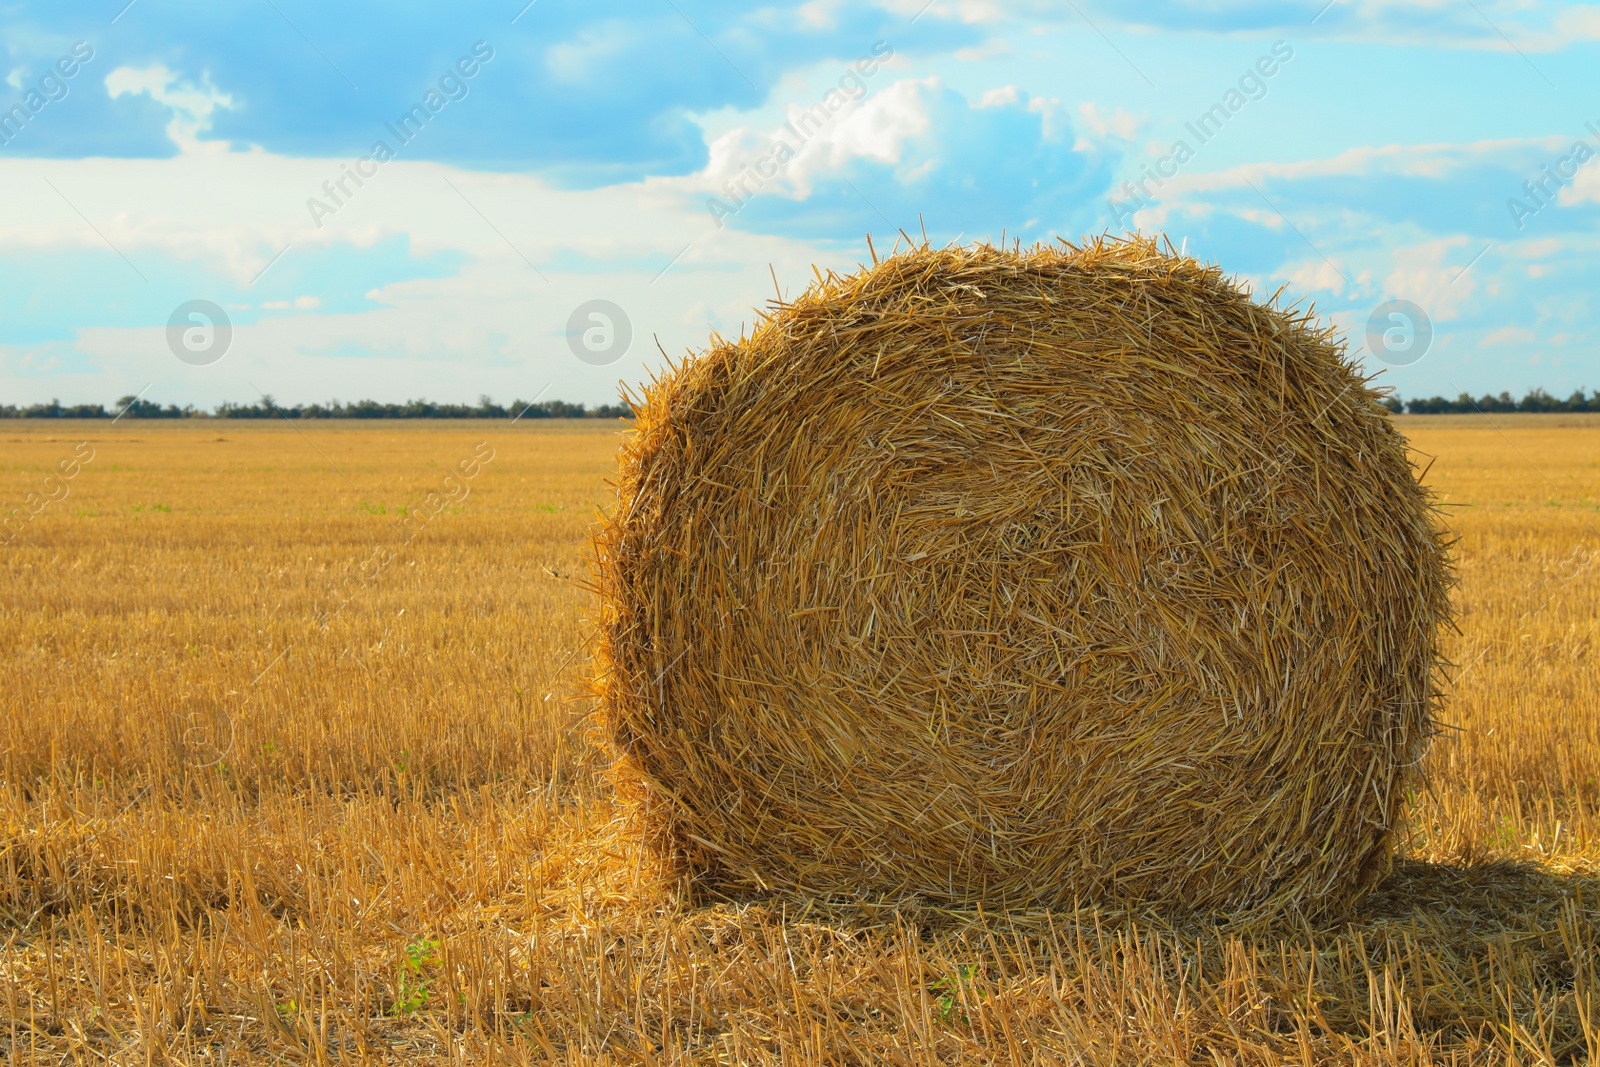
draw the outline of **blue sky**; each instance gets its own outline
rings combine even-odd
[[[942,240],[1079,238],[1104,232],[1160,234],[1262,293],[1310,303],[1348,337],[1356,357],[1405,396],[1600,387],[1600,344],[1588,297],[1600,272],[1600,5],[1378,0],[1243,3],[978,0],[813,1],[759,6],[692,0],[334,4],[273,0],[227,3],[0,3],[0,402],[109,401],[126,394],[204,406],[274,394],[279,400],[556,397],[598,404],[715,331],[734,335],[775,292],[796,293],[819,267],[847,270],[904,231]],[[174,357],[173,310],[194,299],[220,306],[233,328],[226,354],[200,366]],[[1422,310],[1433,329],[1428,351],[1381,358],[1366,345],[1375,309],[1398,300]],[[597,299],[629,318],[632,345],[608,359],[578,359],[568,333]]]

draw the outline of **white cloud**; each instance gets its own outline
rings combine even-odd
[[[958,49],[953,54],[955,59],[964,62],[979,62],[997,59],[1012,55],[1014,51],[1008,40],[1002,37],[992,37],[978,46]]]
[[[1473,295],[1476,287],[1475,272],[1463,273],[1457,252],[1469,243],[1465,236],[1453,236],[1395,248],[1391,253],[1393,267],[1384,282],[1386,293],[1415,302],[1436,322],[1453,320]]]
[[[999,0],[889,0],[884,5],[888,10],[903,14],[912,19],[932,18],[957,21],[969,24],[998,22],[1009,17],[1008,4]]]
[[[1567,206],[1590,202],[1600,202],[1600,159],[1588,163],[1579,168],[1571,183],[1562,188],[1557,197],[1557,203]]]
[[[1113,138],[1124,141],[1132,141],[1143,124],[1141,120],[1119,106],[1108,113],[1102,110],[1097,103],[1090,101],[1079,105],[1078,112],[1088,130],[1101,139]]]
[[[252,152],[180,154],[172,158],[51,160],[48,174],[72,207],[44,186],[37,160],[0,158],[0,199],[31,209],[0,214],[0,250],[17,257],[52,251],[103,263],[112,243],[149,281],[120,266],[95,296],[109,304],[150,307],[143,326],[78,326],[72,340],[13,346],[0,358],[0,392],[17,401],[110,398],[153,383],[150,396],[204,405],[255,398],[251,381],[285,401],[365,396],[453,398],[531,396],[549,383],[548,396],[595,402],[614,399],[616,379],[639,380],[659,359],[653,340],[673,353],[704,346],[710,326],[734,335],[771,293],[770,265],[786,288],[805,285],[812,263],[847,269],[858,253],[715,227],[699,200],[685,201],[680,178],[587,190],[558,189],[532,176],[468,172],[426,162],[391,161],[319,231],[304,207],[339,161]],[[294,272],[400,237],[412,259],[447,254],[463,263],[445,275],[378,284],[364,303],[326,291],[308,292]],[[234,346],[218,364],[194,369],[172,358],[165,346],[165,320],[176,305],[193,297],[216,300],[234,317]],[[565,348],[564,325],[574,306],[600,296],[625,307],[635,327],[633,346],[624,361],[599,369],[582,364]],[[374,280],[416,269],[373,259],[366,268]],[[285,245],[289,249],[258,283],[249,283]],[[574,255],[591,265],[579,271],[558,269]]]
[[[1367,177],[1382,174],[1435,179],[1444,179],[1469,167],[1570,147],[1570,137],[1556,136],[1502,139],[1463,143],[1434,143],[1411,145],[1360,146],[1326,158],[1285,163],[1249,163],[1217,172],[1180,176],[1179,181],[1187,180],[1195,190],[1244,186],[1247,179],[1258,183],[1267,178],[1301,179],[1331,176]]]
[[[1522,259],[1540,259],[1550,257],[1568,247],[1568,243],[1562,239],[1553,237],[1542,238],[1515,242],[1507,246],[1510,253]]]
[[[1107,112],[1092,100],[1078,104],[1078,117],[1082,122],[1084,133],[1079,136],[1074,148],[1081,152],[1092,149],[1107,141],[1131,141],[1139,135],[1139,129],[1144,123],[1139,117],[1118,107]]]
[[[1290,270],[1286,278],[1292,291],[1299,292],[1329,291],[1337,295],[1343,295],[1347,281],[1338,262],[1315,257],[1301,262]]]
[[[1399,177],[1446,181],[1471,169],[1493,165],[1536,170],[1537,162],[1571,149],[1571,137],[1551,136],[1415,145],[1361,146],[1328,157],[1284,163],[1251,162],[1216,171],[1201,170],[1205,159],[1203,147],[1186,169],[1151,185],[1155,200],[1139,209],[1134,218],[1142,229],[1160,229],[1172,224],[1176,215],[1203,217],[1225,209],[1244,220],[1278,229],[1283,223],[1274,212],[1264,210],[1254,188],[1331,177],[1353,180],[1380,177]],[[1242,206],[1223,209],[1213,202],[1217,193],[1246,192]],[[1563,194],[1575,197],[1600,196],[1600,186],[1571,186]],[[1578,181],[1595,182],[1600,173],[1600,165],[1581,169]],[[1165,153],[1167,146],[1154,146],[1148,154],[1153,159]]]
[[[1507,326],[1488,333],[1482,337],[1478,344],[1480,348],[1502,345],[1520,345],[1533,342],[1536,336],[1533,331],[1523,327],[1513,326]]]
[[[1563,9],[1555,18],[1555,29],[1560,36],[1569,40],[1593,40],[1600,39],[1600,6],[1586,5],[1573,5]]]
[[[842,0],[810,0],[797,8],[796,13],[802,25],[809,30],[831,30],[836,28],[838,12],[842,5]]]
[[[105,77],[106,88],[113,99],[126,95],[145,94],[171,111],[172,117],[166,129],[169,137],[182,152],[227,152],[230,147],[226,142],[201,141],[199,135],[210,130],[213,114],[218,108],[230,110],[235,106],[232,98],[209,84],[199,86],[179,81],[178,76],[163,65],[159,64],[144,68],[118,67]]]
[[[627,22],[613,20],[600,27],[586,30],[573,40],[558,42],[545,49],[545,64],[553,79],[573,85],[584,85],[610,75],[615,63],[638,43],[638,33]]]
[[[737,182],[743,175],[753,184],[758,164],[775,174],[762,177],[798,199],[810,195],[814,177],[845,165],[851,158],[862,157],[890,163],[899,162],[904,141],[924,135],[930,128],[929,96],[942,87],[936,76],[921,80],[899,80],[856,102],[836,90],[809,107],[791,106],[786,109],[786,125],[762,132],[747,126],[737,126],[711,141],[707,167],[690,182],[707,191],[725,194],[728,182]],[[786,162],[778,165],[775,155],[780,147],[794,156]]]

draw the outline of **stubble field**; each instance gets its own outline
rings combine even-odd
[[[606,499],[618,424],[594,422],[446,423],[18,422],[0,426],[0,511],[14,512],[0,554],[0,1038],[10,1063],[434,1062],[1042,1063],[1578,1062],[1600,1058],[1600,681],[1594,663],[1600,565],[1600,419],[1541,416],[1401,419],[1458,536],[1460,630],[1448,640],[1457,676],[1401,863],[1358,916],[1323,928],[1178,927],[1110,912],[996,915],[687,901],[620,830],[588,722],[584,631],[587,528]]]

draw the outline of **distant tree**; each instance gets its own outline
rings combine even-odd
[[[1554,397],[1541,388],[1534,388],[1518,400],[1514,400],[1507,390],[1495,395],[1487,394],[1474,398],[1471,394],[1463,392],[1453,399],[1437,396],[1406,400],[1403,405],[1405,412],[1412,414],[1541,412],[1589,412],[1600,411],[1600,390],[1590,393],[1580,388],[1564,399]],[[1392,410],[1396,410],[1393,403],[1385,402]],[[1399,399],[1391,396],[1390,401]]]

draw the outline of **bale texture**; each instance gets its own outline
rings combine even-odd
[[[765,316],[750,335],[672,367],[635,401],[636,423],[622,450],[617,506],[596,539],[598,690],[617,783],[654,841],[717,893],[778,892],[813,898],[1052,908],[1093,901],[1191,914],[1343,909],[1385,874],[1403,804],[1431,735],[1439,625],[1449,617],[1450,568],[1436,513],[1378,396],[1314,317],[1256,303],[1214,269],[1139,240],[1082,246],[911,248],[846,278],[830,274]]]

